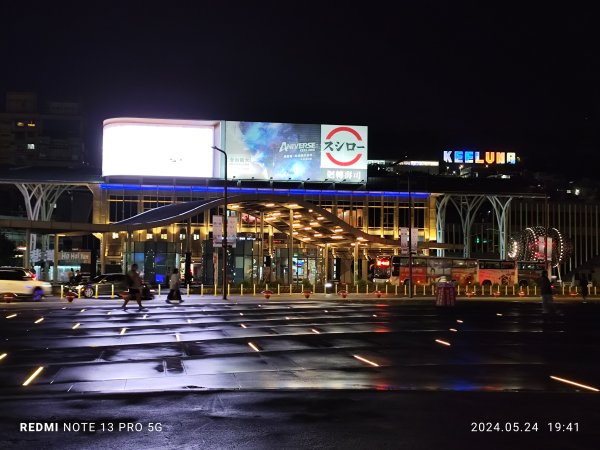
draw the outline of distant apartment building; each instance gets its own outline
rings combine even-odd
[[[0,112],[0,165],[18,167],[80,167],[86,165],[85,149],[83,139],[83,122],[79,109],[79,104],[75,102],[57,101],[47,101],[39,102],[36,94],[28,92],[7,92],[4,111]]]

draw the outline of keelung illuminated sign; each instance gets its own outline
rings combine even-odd
[[[458,150],[454,151],[444,151],[443,161],[447,163],[474,164],[516,164],[516,153],[512,152],[494,151],[485,151]]]

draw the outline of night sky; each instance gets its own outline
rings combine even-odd
[[[99,156],[102,119],[121,116],[369,125],[369,158],[398,159],[402,157],[439,159],[443,150],[465,148],[515,150],[530,169],[566,171],[590,177],[599,169],[593,162],[600,147],[598,29],[593,11],[568,7],[517,7],[512,9],[453,2],[411,2],[410,6],[391,6],[396,2],[213,2],[169,1],[3,2],[0,17],[3,68],[0,72],[0,91],[37,91],[39,98],[81,100],[88,131],[88,147]]]

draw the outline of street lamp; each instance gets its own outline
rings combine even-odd
[[[223,266],[222,287],[223,299],[227,301],[227,205],[228,201],[227,186],[227,153],[223,150],[215,146],[211,148],[223,154],[225,158],[224,177],[224,214],[223,225],[222,252]]]

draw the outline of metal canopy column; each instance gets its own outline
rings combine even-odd
[[[511,201],[512,201],[513,197],[505,197],[504,199],[499,196],[491,195],[487,197],[494,209],[499,235],[499,247],[500,259],[506,259],[507,227],[508,213]]]
[[[450,199],[450,195],[445,195],[438,198],[436,202],[436,239],[437,243],[444,243],[445,241],[444,231],[445,227],[446,213],[447,206]],[[441,253],[440,256],[445,256],[445,251],[446,250],[442,249],[438,251]]]
[[[23,194],[28,220],[36,220],[49,221],[59,198],[66,190],[74,188],[76,186],[67,185],[37,184],[18,183],[14,185]],[[31,266],[30,257],[31,253],[36,247],[37,234],[31,234],[27,237],[26,248],[26,259],[23,264],[26,267]],[[44,235],[42,239],[42,260],[45,261],[46,256],[46,252],[49,248],[49,235]],[[47,268],[42,266],[42,278],[45,279]],[[35,196],[35,204],[32,203]],[[59,251],[56,247],[55,252]]]
[[[456,208],[460,216],[463,234],[464,250],[463,256],[466,258],[470,258],[470,230],[476,213],[486,197],[482,195],[469,196],[465,195],[458,195],[450,197],[450,200]]]

